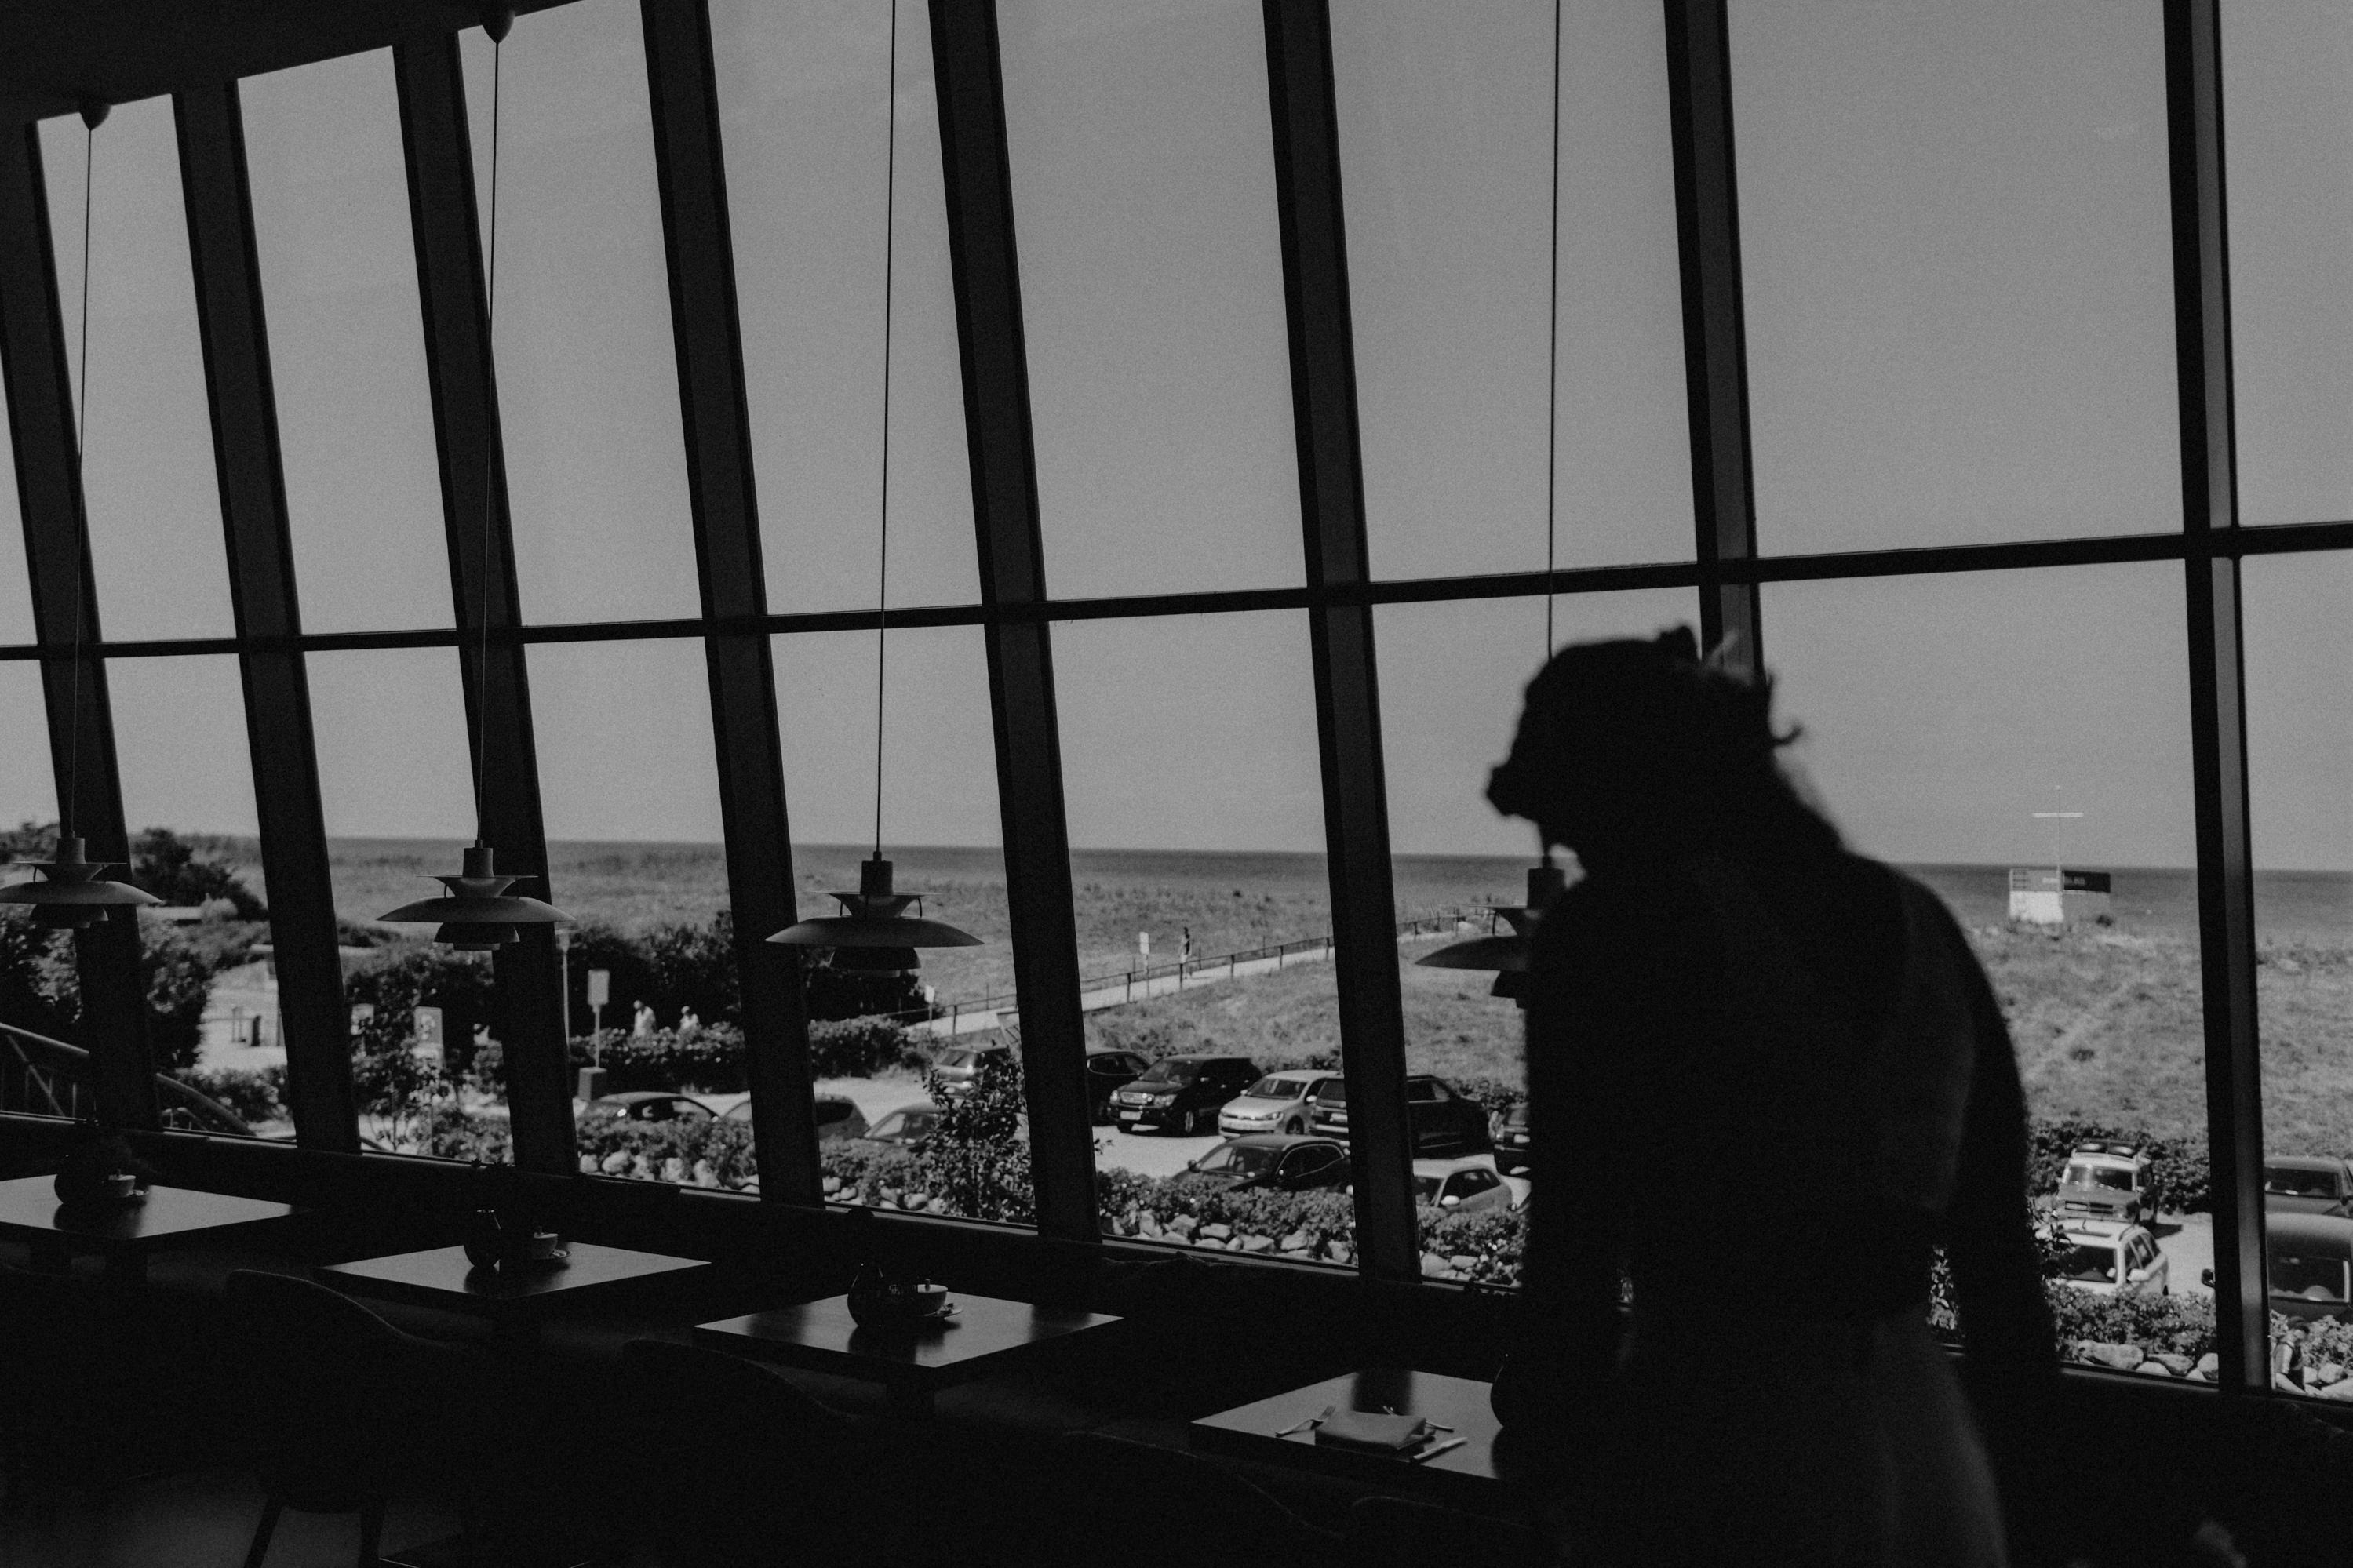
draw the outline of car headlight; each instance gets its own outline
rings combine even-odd
[[[1166,1108],[1174,1105],[1177,1097],[1174,1093],[1168,1094],[1156,1094],[1151,1097],[1150,1103],[1156,1108]]]

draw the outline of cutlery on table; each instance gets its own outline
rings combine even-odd
[[[1421,1463],[1465,1444],[1469,1439],[1458,1436],[1434,1446],[1409,1457],[1410,1462]]]

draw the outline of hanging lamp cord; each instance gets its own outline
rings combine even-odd
[[[1555,0],[1553,49],[1550,269],[1549,277],[1550,313],[1548,372],[1547,482],[1546,517],[1546,657],[1548,663],[1555,647],[1555,592],[1557,443],[1557,393],[1559,342],[1559,318],[1562,4]]]
[[[91,374],[88,350],[91,259],[95,129],[105,117],[106,106],[85,103],[81,109],[85,125],[85,185],[79,334],[79,384],[77,389],[75,469],[76,510],[69,763],[67,799],[60,805],[59,847],[72,834],[79,787],[80,704],[86,578],[90,572],[86,460],[88,384]]]
[[[478,608],[480,620],[477,665],[476,748],[474,779],[477,800],[477,843],[487,845],[486,750],[490,719],[487,710],[488,664],[496,506],[494,491],[495,409],[496,386],[492,363],[498,236],[501,105],[504,28],[486,20],[485,29],[491,34],[493,53],[487,249],[485,274],[483,369],[484,512]]]
[[[895,101],[899,0],[891,0],[889,58],[889,89],[886,93],[886,189],[881,464],[881,517],[878,574],[877,674],[876,681],[874,858],[881,858],[882,837],[890,502],[890,458],[892,347],[892,294],[895,250]]]

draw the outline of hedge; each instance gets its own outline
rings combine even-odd
[[[600,1051],[610,1090],[679,1090],[720,1093],[741,1092],[747,1084],[743,1034],[733,1024],[705,1024],[690,1037],[665,1027],[646,1037],[616,1028],[573,1039],[569,1056],[574,1068],[586,1067]],[[860,1078],[887,1070],[922,1068],[929,1062],[905,1027],[887,1018],[867,1017],[810,1024],[809,1040],[813,1075],[819,1078]]]
[[[178,1081],[227,1108],[248,1123],[288,1120],[290,1113],[283,1101],[287,1070],[281,1062],[251,1068],[186,1068],[170,1075]]]

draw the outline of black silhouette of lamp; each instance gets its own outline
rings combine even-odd
[[[35,924],[52,930],[84,930],[102,921],[110,909],[158,904],[163,900],[130,883],[108,879],[102,874],[121,863],[87,861],[84,837],[71,831],[81,751],[78,743],[69,747],[69,780],[60,805],[60,834],[51,860],[26,862],[37,876],[0,889],[0,903],[31,906]],[[78,559],[87,554],[87,500],[82,479],[85,458],[90,361],[88,351],[90,232],[94,186],[95,131],[109,115],[110,105],[93,98],[84,98],[78,106],[86,128],[85,189],[80,315],[81,351],[78,393],[75,498]],[[85,573],[78,571],[75,577],[71,710],[79,721],[83,616],[81,598]]]
[[[897,8],[893,4],[890,36],[888,90],[883,98],[887,128],[884,294],[881,395],[881,455],[875,747],[875,823],[873,857],[860,863],[860,890],[832,892],[843,914],[802,921],[769,936],[768,942],[796,947],[830,949],[835,970],[867,974],[907,973],[920,967],[919,949],[983,945],[980,939],[949,924],[921,918],[921,895],[894,889],[892,861],[881,856],[888,595],[889,450],[895,219],[895,121]]]
[[[85,929],[103,920],[111,909],[160,904],[161,899],[130,883],[106,879],[102,874],[119,862],[91,862],[85,859],[85,841],[79,835],[61,834],[52,860],[26,862],[38,874],[37,879],[0,887],[0,903],[32,906],[34,923],[47,929]]]
[[[1489,909],[1490,932],[1451,943],[1417,960],[1418,965],[1443,969],[1493,972],[1497,975],[1489,994],[1525,1005],[1525,980],[1535,926],[1545,906],[1567,886],[1563,869],[1548,862],[1527,870],[1525,905],[1518,907],[1493,906]],[[1499,932],[1493,928],[1498,920],[1509,929]]]
[[[478,724],[475,763],[478,832],[476,841],[464,851],[460,874],[437,877],[447,891],[441,896],[407,903],[378,918],[387,923],[433,923],[434,941],[465,952],[487,952],[521,941],[521,926],[570,924],[572,918],[550,903],[508,891],[520,876],[497,874],[484,831],[483,787],[489,708],[487,699],[490,585],[494,524],[491,463],[494,445],[487,429],[483,445],[485,512],[481,582],[484,594],[478,658]],[[489,239],[485,274],[485,374],[487,381],[494,313],[499,200],[500,81],[503,43],[515,17],[512,5],[492,4],[480,6],[480,21],[493,46],[492,98],[489,195],[486,208]],[[483,406],[487,424],[492,409],[493,389],[486,384]]]

